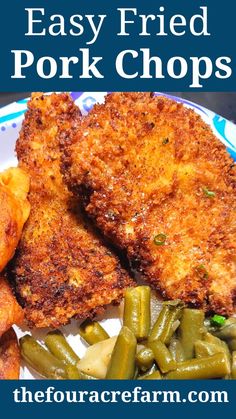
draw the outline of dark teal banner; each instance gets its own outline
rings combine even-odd
[[[63,417],[84,418],[100,417],[105,418],[135,417],[137,419],[147,417],[174,418],[191,416],[191,418],[207,418],[222,419],[222,417],[234,417],[236,406],[236,381],[215,380],[211,381],[125,381],[54,381],[50,380],[44,381],[30,381],[22,380],[0,382],[0,400],[2,416],[12,417],[16,415],[21,418],[51,418],[52,415],[58,419]]]
[[[1,23],[0,27],[1,35],[0,91],[52,90],[113,91],[147,91],[151,90],[166,91],[185,91],[189,90],[204,91],[236,91],[235,65],[236,61],[235,36],[235,3],[231,0],[199,0],[194,1],[184,0],[140,0],[112,1],[56,0],[10,0],[2,5]]]

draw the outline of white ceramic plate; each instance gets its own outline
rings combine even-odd
[[[15,151],[15,144],[27,106],[27,98],[9,105],[0,109],[0,171],[12,166],[17,166],[17,161]],[[211,111],[203,107],[182,99],[173,96],[165,95],[177,101],[182,102],[185,106],[193,108],[203,119],[206,122],[211,126],[213,131],[222,143],[224,143],[232,157],[236,160],[236,125]],[[80,108],[83,114],[86,114],[96,102],[103,102],[106,92],[95,93],[93,92],[72,92],[71,94],[76,103]],[[70,325],[60,328],[77,354],[81,357],[85,353],[86,347],[78,335],[78,321],[73,320]],[[106,318],[101,319],[103,326],[111,336],[116,335],[120,327],[120,322],[118,318],[118,309],[113,307],[106,310]],[[40,378],[23,364],[21,371],[21,378],[28,379]],[[42,339],[46,332],[46,329],[32,333],[38,340]],[[15,328],[19,337],[28,332],[27,328]],[[155,94],[160,95],[160,93]]]

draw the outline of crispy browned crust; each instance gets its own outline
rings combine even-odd
[[[15,261],[15,272],[16,288],[25,311],[26,318],[30,326],[43,327],[49,326],[54,327],[65,324],[74,316],[84,318],[92,316],[108,304],[119,301],[123,295],[124,289],[132,283],[126,271],[121,268],[117,258],[101,241],[79,212],[78,203],[73,200],[71,194],[63,183],[60,171],[60,153],[57,135],[59,130],[69,128],[75,123],[79,123],[80,113],[68,94],[54,94],[47,96],[40,94],[34,94],[28,105],[28,109],[16,148],[19,164],[30,175],[31,183],[29,198],[31,205],[31,214],[24,230]]]
[[[234,312],[236,301],[236,176],[235,165],[223,146],[205,122],[193,111],[171,100],[146,93],[115,93],[108,96],[104,105],[96,105],[75,132],[68,132],[62,145],[65,151],[63,169],[67,183],[75,194],[81,194],[88,214],[95,220],[101,231],[117,245],[126,250],[131,262],[158,291],[166,298],[180,298],[191,306],[202,307],[206,310],[227,314]],[[154,237],[159,234],[166,234],[166,240],[163,246],[154,244]],[[215,197],[209,197],[204,192],[204,188],[215,192]]]
[[[0,337],[14,324],[20,324],[23,320],[23,311],[17,302],[7,281],[6,273],[1,272],[13,256],[21,235],[23,226],[29,215],[30,207],[27,197],[29,189],[29,178],[25,172],[18,168],[9,168],[0,174]],[[0,378],[1,376],[1,364],[0,366]]]
[[[8,262],[13,256],[21,235],[23,226],[29,215],[30,207],[27,197],[29,189],[29,177],[20,168],[9,168],[0,174],[0,272],[2,271]]]
[[[13,329],[10,329],[1,336],[0,341],[0,379],[19,379],[20,367],[20,351],[19,349],[16,335]]]
[[[1,272],[0,277],[0,336],[6,331],[14,324],[21,324],[24,318],[24,314],[22,309],[17,302],[13,294],[10,286],[7,281],[6,274]]]

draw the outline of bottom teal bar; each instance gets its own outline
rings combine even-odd
[[[96,416],[113,419],[126,415],[132,415],[137,419],[145,416],[156,415],[160,418],[168,418],[172,416],[186,415],[190,414],[192,418],[207,418],[209,415],[215,419],[234,414],[236,407],[236,381],[215,380],[203,381],[179,381],[171,380],[161,381],[157,380],[151,381],[121,381],[99,380],[85,381],[23,380],[18,381],[0,381],[0,396],[1,416],[6,415],[10,417],[17,415],[21,418],[50,418],[55,414],[57,419],[66,415],[78,416],[85,419]]]

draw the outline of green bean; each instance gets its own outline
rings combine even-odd
[[[101,341],[105,340],[109,338],[109,336],[105,330],[103,328],[98,322],[92,321],[90,319],[86,319],[80,326],[79,329],[79,333],[82,338],[90,345],[92,345]]]
[[[228,346],[231,351],[236,351],[236,339],[232,339],[228,341]]]
[[[151,368],[144,374],[138,376],[137,379],[137,380],[141,380],[146,378],[148,376],[158,371],[156,364],[153,364]]]
[[[206,333],[204,333],[203,337],[204,341],[208,343],[215,344],[217,345],[225,348],[225,346],[227,346],[225,342],[217,337],[208,332]]]
[[[137,342],[134,333],[125,326],[123,326],[117,338],[111,357],[106,376],[106,379],[133,379],[135,372],[135,359]]]
[[[167,302],[164,304],[162,309],[151,331],[148,341],[151,342],[157,340],[161,341],[167,345],[169,344],[172,336],[176,329],[176,321],[181,317],[182,313],[183,305],[179,304],[179,300],[175,302]]]
[[[185,360],[183,349],[181,344],[179,340],[179,339],[175,338],[172,338],[170,343],[169,348],[168,348],[173,358],[176,362],[181,362]]]
[[[153,341],[155,342],[150,342],[149,346],[153,352],[155,360],[162,373],[166,373],[170,371],[175,369],[177,365],[175,360],[171,356],[170,352],[164,343],[160,341]]]
[[[219,352],[224,352],[230,361],[231,355],[230,356],[230,351],[228,345],[224,341],[209,333],[205,333],[207,334],[204,334],[204,341],[210,344],[216,345],[218,347],[222,349],[220,350],[217,351]]]
[[[139,370],[137,366],[135,366],[135,370],[133,378],[133,380],[136,380],[139,374]]]
[[[68,343],[63,335],[59,330],[54,330],[56,331],[49,332],[46,337],[45,340],[45,344],[51,353],[58,359],[66,363],[67,364],[75,365],[79,362],[79,358]]]
[[[221,378],[225,376],[230,373],[230,365],[226,356],[222,353],[219,353],[212,356],[204,358],[188,360],[178,364],[176,370],[168,373],[165,377],[167,379],[206,379]]]
[[[162,379],[162,377],[159,371],[156,371],[151,374],[147,375],[141,379],[148,380],[158,380]]]
[[[154,360],[154,356],[153,352],[150,348],[146,348],[146,347],[142,349],[136,354],[136,363],[140,370],[142,371],[146,371],[152,367]]]
[[[138,340],[141,340],[147,338],[150,328],[150,298],[151,292],[150,287],[146,286],[140,286],[133,288],[128,288],[125,293],[124,308],[124,317],[123,315],[124,322],[124,326],[127,326],[134,334]]]
[[[226,320],[225,325],[236,324],[236,317],[230,317]]]
[[[97,378],[93,376],[87,374],[81,371],[79,371],[81,381],[82,380],[97,380]]]
[[[179,329],[179,335],[180,341],[182,345],[185,357],[186,360],[193,358],[194,354],[194,344],[196,340],[201,340],[203,335],[204,327],[204,312],[201,310],[185,308],[182,315],[181,322]]]
[[[235,350],[232,354],[232,369],[231,373],[232,379],[236,379],[236,352]]]
[[[215,335],[221,339],[225,340],[229,340],[236,339],[236,323],[233,321],[230,323],[227,321],[225,325],[214,332]]]
[[[67,374],[69,380],[74,380],[81,379],[81,375],[80,372],[75,365],[69,364],[65,366]]]
[[[225,353],[225,349],[221,346],[217,345],[213,343],[209,343],[204,341],[197,340],[194,345],[196,358],[202,358],[206,357],[211,356],[217,353]]]
[[[21,354],[24,360],[37,372],[42,376],[47,378],[56,379],[67,379],[67,374],[65,366],[61,361],[56,358],[49,352],[45,349],[33,338],[29,335],[26,335],[20,339],[20,344]]]
[[[155,323],[154,324],[149,337],[148,336],[148,341],[150,342],[159,339],[164,330],[167,323],[168,317],[170,311],[168,306],[167,305],[163,307]]]
[[[91,379],[94,380],[98,379],[85,373],[79,370],[78,369],[78,368],[74,365],[69,364],[65,366],[68,378],[68,379],[73,380],[89,380]]]

